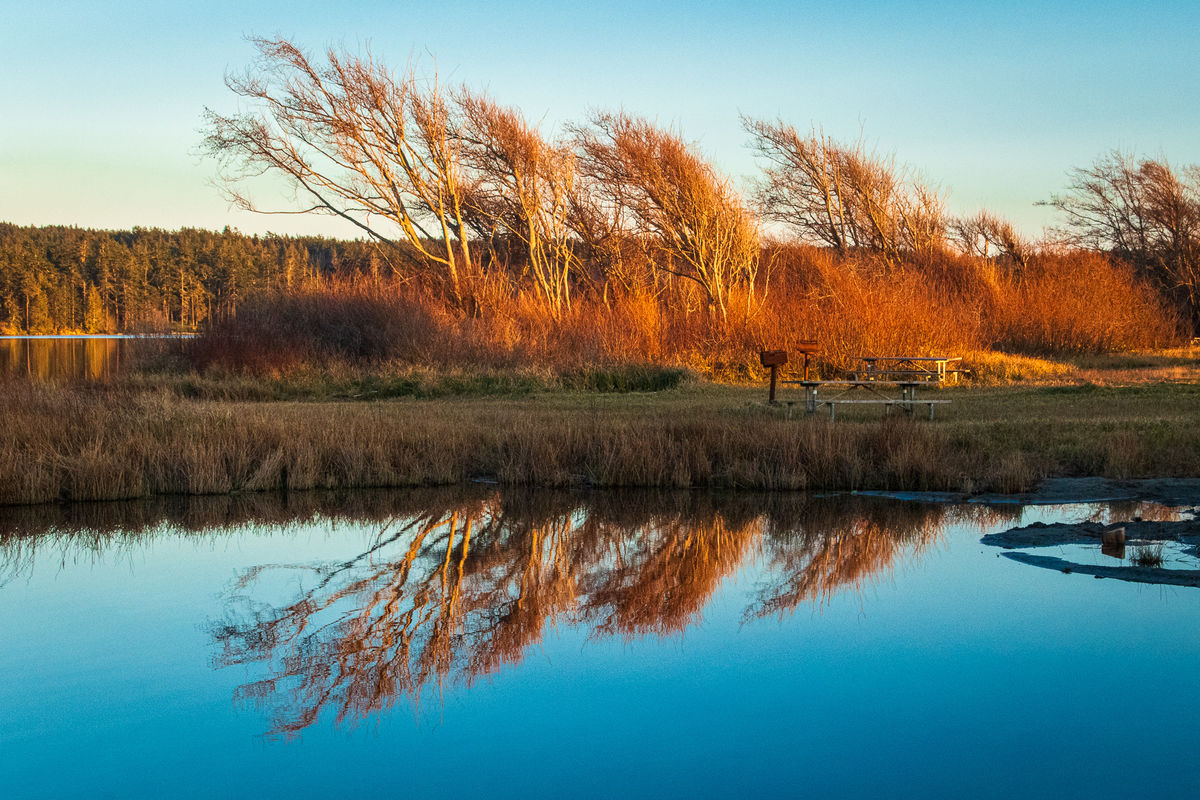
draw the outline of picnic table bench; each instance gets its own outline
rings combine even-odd
[[[805,394],[804,404],[806,414],[813,415],[822,404],[829,408],[831,421],[836,418],[836,407],[840,405],[874,404],[883,406],[885,413],[895,406],[912,416],[917,405],[928,406],[930,421],[934,418],[934,405],[949,403],[949,399],[916,399],[915,394],[917,386],[928,385],[928,381],[847,379],[849,380],[790,380],[783,383],[798,384],[803,387]],[[841,392],[830,397],[821,398],[821,390],[830,387]],[[884,394],[883,387],[899,388],[900,398]]]

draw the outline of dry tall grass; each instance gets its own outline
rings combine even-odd
[[[0,435],[0,504],[130,498],[161,494],[208,494],[244,491],[459,483],[481,476],[511,484],[676,487],[704,486],[795,489],[830,487],[949,488],[961,472],[935,458],[948,444],[941,430],[909,424],[835,427],[789,423],[764,410],[749,408],[731,414],[707,408],[683,415],[674,407],[619,414],[588,413],[585,409],[539,409],[514,405],[411,402],[364,404],[328,403],[243,404],[181,401],[174,396],[9,386],[8,426]],[[916,457],[928,466],[914,469],[907,461]]]
[[[1006,393],[991,399],[960,393],[936,425],[903,418],[838,421],[786,419],[783,411],[765,407],[758,391],[694,389],[637,398],[582,394],[540,396],[500,403],[485,399],[406,400],[387,402],[228,402],[183,400],[173,393],[127,392],[112,388],[78,389],[5,385],[6,425],[0,429],[0,504],[288,489],[378,487],[461,483],[476,478],[533,486],[631,486],[675,488],[989,490],[1022,491],[1049,475],[1155,476],[1200,474],[1200,427],[1195,426],[1194,393],[1183,387],[1119,390],[1067,387]]]

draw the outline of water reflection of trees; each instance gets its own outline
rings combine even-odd
[[[803,603],[821,604],[934,545],[946,524],[963,518],[962,509],[875,499],[759,494],[715,496],[701,494],[502,492],[477,490],[388,492],[229,499],[61,507],[61,517],[35,533],[17,517],[0,517],[0,567],[6,574],[27,566],[48,546],[87,551],[135,544],[162,531],[208,536],[215,530],[245,534],[312,522],[369,524],[379,531],[353,557],[334,563],[263,564],[244,571],[225,595],[225,617],[211,624],[218,666],[248,665],[268,676],[238,689],[238,700],[263,708],[271,717],[273,735],[292,737],[326,713],[347,724],[449,684],[467,684],[518,660],[555,624],[581,624],[597,637],[677,634],[696,622],[725,579],[741,567],[752,565],[760,578],[746,617],[786,614]],[[992,516],[998,512],[975,508],[970,514]]]
[[[445,491],[435,491],[427,497],[415,492],[364,491],[360,492],[305,492],[286,494],[247,494],[204,497],[162,496],[135,501],[0,506],[0,584],[31,571],[35,564],[53,557],[62,563],[77,562],[117,551],[132,550],[159,536],[172,535],[194,539],[198,544],[237,536],[269,534],[311,524],[337,525],[381,522],[424,505],[432,496],[445,497]]]
[[[475,501],[436,508],[393,521],[360,555],[339,564],[263,566],[245,574],[229,596],[227,617],[212,627],[220,665],[267,665],[268,679],[242,687],[238,697],[272,714],[272,734],[291,737],[328,712],[344,723],[382,711],[404,698],[417,702],[426,689],[470,682],[520,660],[554,623],[583,624],[595,636],[679,633],[695,622],[728,575],[764,554],[763,584],[748,616],[785,613],[805,601],[820,602],[932,544],[949,518],[946,507],[756,496],[748,498],[598,496],[495,494]],[[306,587],[278,605],[261,600],[255,586],[276,569],[292,577],[287,583]]]
[[[770,518],[764,551],[768,560],[767,579],[759,589],[755,603],[746,611],[747,617],[786,614],[805,602],[821,604],[849,586],[857,589],[904,558],[914,558],[936,542],[947,521],[947,517],[969,517],[984,524],[994,520],[999,512],[985,507],[970,507],[947,514],[947,508],[907,503],[873,501],[868,506],[853,498],[841,497],[804,505],[791,515]]]

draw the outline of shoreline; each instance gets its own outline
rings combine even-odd
[[[77,499],[58,498],[34,503],[0,502],[0,513],[33,510],[40,508],[147,502],[185,502],[191,500],[227,500],[286,499],[296,496],[310,498],[396,491],[461,491],[465,493],[494,490],[519,492],[669,494],[720,496],[724,495],[825,498],[834,497],[874,499],[932,505],[1022,507],[1132,503],[1154,503],[1170,508],[1200,508],[1200,478],[1152,478],[1118,479],[1097,477],[1045,479],[1031,492],[969,494],[965,492],[813,488],[767,489],[752,487],[693,486],[685,487],[628,485],[608,486],[579,483],[564,485],[542,485],[499,481],[483,476],[455,482],[342,486],[315,486],[298,489],[272,486],[255,489],[234,489],[223,492],[167,492],[107,498]],[[1006,548],[1086,543],[1099,539],[1098,532],[1079,533],[1077,526],[1031,524],[991,535],[987,543]],[[1200,519],[1194,521],[1141,523],[1145,525],[1185,524],[1200,537]],[[1150,541],[1175,541],[1176,535],[1139,535]],[[1044,531],[1027,537],[1017,534]],[[1133,524],[1135,520],[1122,521],[1125,525]]]
[[[1159,477],[1124,479],[1093,476],[1089,477],[1053,477],[1044,479],[1031,491],[1001,494],[997,493],[912,492],[879,490],[853,491],[853,494],[922,502],[969,503],[1028,506],[1112,502],[1151,502],[1173,507],[1200,506],[1200,478]]]

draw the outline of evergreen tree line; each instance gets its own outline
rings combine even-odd
[[[64,226],[32,227],[0,222],[0,334],[115,333],[196,331],[211,321],[235,315],[240,301],[262,291],[299,289],[329,274],[375,274],[391,271],[375,244],[361,241],[342,241],[317,237],[249,236],[228,228],[221,232],[196,229],[174,231],[140,228],[123,231],[98,230]]]

